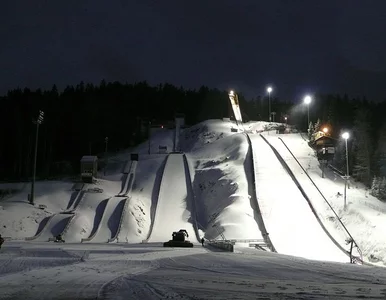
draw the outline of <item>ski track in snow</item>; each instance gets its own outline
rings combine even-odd
[[[386,269],[317,261],[238,247],[236,253],[213,252],[206,248],[198,247],[190,249],[173,249],[141,244],[137,245],[71,244],[61,247],[54,245],[47,247],[42,243],[10,243],[0,251],[0,299],[160,299],[338,299],[384,299],[386,295]],[[57,265],[51,265],[56,260]]]

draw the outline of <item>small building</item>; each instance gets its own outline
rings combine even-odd
[[[92,183],[93,179],[97,177],[97,163],[98,159],[97,156],[83,156],[81,159],[81,178],[83,182]]]
[[[315,139],[312,144],[313,148],[316,150],[318,159],[320,160],[324,160],[329,161],[333,159],[335,152],[335,146],[337,142],[337,140],[329,136],[325,135],[321,135]]]
[[[280,134],[284,134],[286,130],[286,126],[282,124],[276,127],[276,133]]]

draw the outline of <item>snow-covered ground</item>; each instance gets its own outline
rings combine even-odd
[[[374,263],[374,257],[382,267],[386,261],[386,223],[385,219],[386,205],[373,197],[359,184],[351,183],[348,192],[348,210],[342,210],[343,199],[337,193],[343,194],[344,182],[330,170],[326,170],[325,178],[321,178],[321,169],[314,153],[300,134],[277,134],[273,131],[264,132],[269,126],[264,122],[250,122],[238,127],[233,123],[219,120],[210,120],[183,130],[179,139],[179,147],[186,155],[186,162],[182,154],[160,154],[158,146],[167,146],[169,153],[173,148],[173,130],[158,131],[151,139],[149,152],[149,142],[110,157],[106,174],[100,173],[97,183],[85,185],[83,196],[72,190],[73,182],[48,181],[36,183],[36,207],[27,203],[30,184],[0,184],[0,188],[10,190],[12,194],[0,200],[0,234],[10,238],[2,248],[0,258],[0,299],[30,298],[49,299],[54,285],[59,285],[58,299],[67,299],[65,290],[73,290],[78,299],[93,299],[98,295],[103,299],[143,298],[214,299],[235,298],[246,299],[260,297],[283,299],[316,299],[326,297],[334,299],[362,297],[385,298],[384,269],[328,263],[326,261],[348,262],[348,258],[339,248],[349,249],[344,240],[347,236],[327,205],[278,138],[282,138],[333,207],[362,250],[364,261]],[[160,249],[160,242],[170,239],[172,231],[185,227],[190,235],[209,239],[262,240],[262,221],[277,252],[291,256],[260,252],[252,248],[236,246],[236,253],[230,254],[210,251],[199,246],[192,249]],[[274,146],[293,173],[292,179],[267,143],[260,136],[260,132]],[[62,245],[42,243],[61,231],[69,244]],[[97,237],[93,242],[103,242],[115,237],[118,244],[80,244],[80,240]],[[139,153],[139,160],[130,176],[130,153]],[[18,292],[11,290],[17,282],[24,285]],[[38,234],[38,239],[30,241],[19,241]],[[102,188],[102,193],[86,192],[94,188]],[[307,195],[303,196],[296,184],[301,185]],[[294,256],[323,261],[317,262],[299,259]],[[245,131],[249,134],[252,144],[251,149]],[[336,239],[338,246],[331,241],[329,234]],[[306,197],[316,210],[314,215]],[[38,209],[39,204],[47,205],[45,209]],[[261,217],[257,212],[257,203],[261,211]],[[29,296],[35,289],[36,295]]]
[[[162,248],[154,244],[80,244],[62,245],[42,243],[23,243],[13,242],[6,245],[0,252],[0,299],[61,299],[220,299],[386,299],[386,269],[381,268],[315,261],[245,248],[237,248],[235,253],[217,252],[201,246],[189,249]]]
[[[330,169],[325,168],[324,178],[322,178],[322,171],[318,161],[314,152],[308,145],[306,141],[298,134],[279,135],[280,136],[319,188],[328,201],[337,213],[340,218],[360,247],[363,253],[364,258],[367,262],[372,254],[375,258],[369,260],[374,263],[377,258],[386,263],[386,204],[371,196],[366,188],[361,184],[357,182],[351,182],[350,187],[347,191],[347,210],[343,210],[344,201],[343,197],[344,191],[344,180]],[[331,217],[332,213],[328,206],[324,205],[325,210],[321,210],[322,206],[319,206],[320,210],[318,212],[326,218]],[[342,228],[340,227],[335,229],[342,233]],[[286,157],[289,158],[289,152]]]
[[[329,260],[343,262],[347,262],[348,258],[331,240],[324,232],[318,221],[312,213],[308,204],[304,197],[292,179],[276,157],[269,145],[258,135],[251,135],[254,152],[254,158],[256,173],[256,188],[258,195],[258,199],[266,226],[276,251],[280,253],[299,256],[312,259]]]

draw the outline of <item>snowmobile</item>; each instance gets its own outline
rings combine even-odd
[[[56,235],[54,242],[59,243],[65,243],[65,242],[60,234],[57,236]]]
[[[173,232],[172,236],[172,240],[168,240],[170,241],[164,243],[163,246],[166,247],[193,247],[193,243],[185,239],[189,237],[189,236],[186,230],[185,229],[181,229],[177,232]]]

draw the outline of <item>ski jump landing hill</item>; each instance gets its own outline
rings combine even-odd
[[[148,238],[145,242],[164,242],[170,240],[173,232],[182,229],[186,229],[189,234],[189,241],[196,243],[200,239],[196,223],[196,210],[194,196],[192,190],[190,174],[186,156],[183,154],[176,153],[168,155],[162,178],[157,205],[155,209],[154,219],[152,223]]]
[[[55,236],[62,234],[68,227],[71,222],[75,216],[75,212],[84,200],[86,192],[84,189],[79,191],[75,192],[75,196],[70,201],[67,209],[64,213],[60,213],[53,215],[46,220],[46,223],[41,225],[42,227],[37,233],[36,235],[31,237],[27,237],[26,240],[33,241],[48,241]]]
[[[119,234],[122,226],[122,222],[125,217],[135,177],[135,172],[137,164],[137,161],[132,161],[127,164],[129,168],[125,168],[124,173],[125,174],[122,186],[122,189],[118,195],[109,199],[104,210],[102,217],[99,221],[99,224],[96,231],[92,234],[88,238],[82,239],[82,242],[103,243],[116,241]]]
[[[103,194],[92,192],[92,190],[84,190],[78,191],[76,195],[70,199],[67,210],[49,217],[35,236],[27,238],[25,240],[36,241],[49,241],[59,234],[61,234],[66,242],[70,242],[74,243],[81,242],[92,242],[96,243],[116,241],[121,229],[122,222],[124,219],[133,185],[137,163],[136,161],[129,161],[126,165],[122,184],[122,188],[118,195],[109,198]],[[85,234],[89,238],[84,238]]]
[[[259,204],[264,221],[271,240],[278,253],[299,256],[311,259],[344,262],[348,262],[348,256],[335,244],[324,230],[318,220],[313,213],[304,195],[299,189],[297,184],[285,168],[284,162],[276,151],[263,136],[254,134],[250,135],[253,147],[253,158],[255,170],[256,188]],[[277,136],[267,138],[277,140]]]

